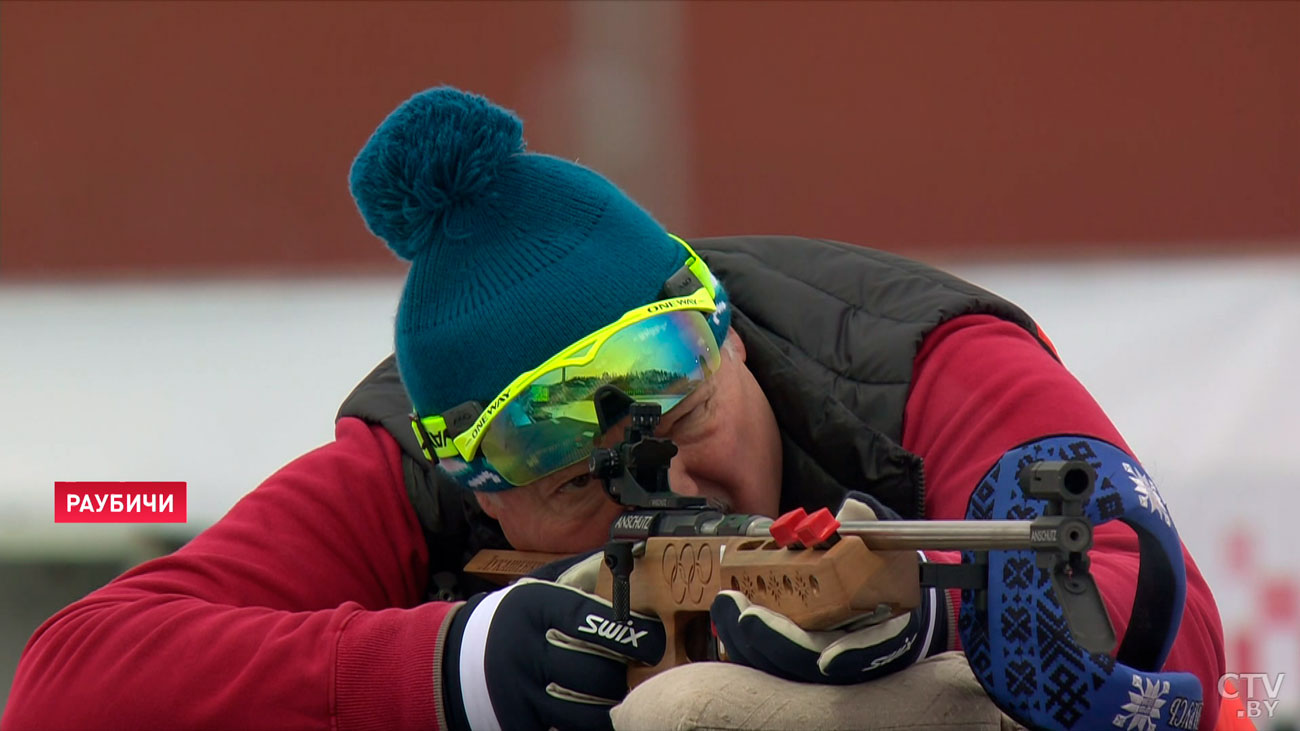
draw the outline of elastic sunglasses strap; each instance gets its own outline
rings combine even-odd
[[[440,457],[449,457],[457,455],[451,440],[471,426],[483,410],[481,403],[476,401],[467,401],[442,413],[441,416],[444,428],[436,433],[430,432],[417,412],[410,415],[413,430],[421,449],[430,462],[437,464]]]
[[[661,299],[669,299],[679,297],[688,296],[699,290],[703,285],[692,271],[684,265],[666,281],[661,291]]]

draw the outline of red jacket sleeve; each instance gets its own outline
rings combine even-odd
[[[903,446],[924,458],[927,485],[926,516],[932,519],[963,519],[970,496],[981,478],[1006,451],[1020,444],[1050,435],[1079,434],[1107,441],[1132,454],[1114,426],[1083,386],[1024,329],[994,317],[974,314],[949,321],[928,335],[917,357],[912,389],[906,406]],[[1215,684],[1224,671],[1223,633],[1215,602],[1204,579],[1184,546],[1187,574],[1187,597],[1182,623],[1165,668],[1197,674],[1204,688],[1203,728],[1212,728],[1219,702]],[[1113,521],[1097,528],[1091,559],[1094,574],[1117,632],[1121,637],[1132,606],[1139,564],[1136,538],[1130,528]]]
[[[55,615],[38,629],[22,654],[3,720],[5,730],[196,728],[394,729],[435,727],[434,651],[453,604],[421,603],[427,571],[427,547],[405,494],[398,446],[387,434],[356,419],[341,419],[335,441],[290,463],[239,502],[225,517],[174,554],[144,563]]]

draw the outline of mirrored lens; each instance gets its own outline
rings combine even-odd
[[[523,485],[586,459],[600,435],[592,396],[598,388],[610,383],[638,401],[658,403],[665,414],[719,367],[720,359],[717,344],[702,312],[680,311],[656,316],[624,328],[605,341],[592,361],[584,366],[571,366],[547,372],[509,402],[492,421],[480,446],[489,465],[514,485]]]

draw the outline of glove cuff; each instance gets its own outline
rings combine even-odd
[[[444,622],[439,632],[442,636],[435,650],[434,661],[435,683],[435,700],[441,729],[469,729],[470,727],[464,704],[460,675],[460,660],[466,626],[475,607],[482,601],[486,594],[481,593],[462,603],[453,611],[449,620]]]
[[[449,640],[451,629],[464,606],[464,602],[458,602],[449,612],[439,626],[435,643],[433,659],[434,683],[433,683],[436,720],[439,729],[463,728],[463,726],[453,726],[450,712],[448,708],[447,675],[443,667],[445,658],[448,656]],[[456,638],[459,645],[459,633]]]
[[[939,607],[943,613],[937,616],[937,620],[943,623],[944,641],[936,641],[930,651],[929,656],[951,651],[958,651],[962,649],[958,625],[962,600],[962,589],[947,589],[942,591],[944,604]],[[961,553],[956,551],[942,551],[933,550],[922,552],[923,560],[934,563],[955,564],[961,562]]]
[[[932,587],[922,587],[923,597],[922,605],[916,610],[919,614],[920,626],[920,648],[913,661],[918,661],[947,650],[955,631],[954,605],[951,600],[950,591]],[[919,552],[922,563],[930,561],[924,552]]]

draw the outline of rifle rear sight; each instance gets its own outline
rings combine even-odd
[[[597,390],[593,397],[601,433],[629,417],[623,440],[614,448],[594,448],[588,464],[590,473],[600,481],[613,500],[629,508],[673,509],[708,509],[708,499],[682,495],[672,492],[669,482],[669,466],[678,449],[670,439],[653,436],[661,420],[661,407],[656,403],[634,401],[615,386],[607,385]]]

